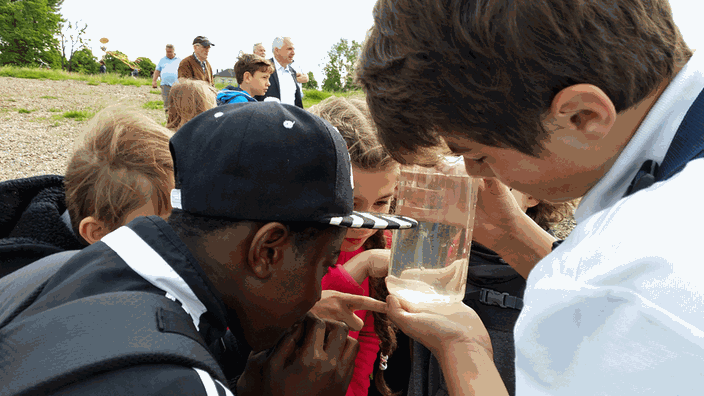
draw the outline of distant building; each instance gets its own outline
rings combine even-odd
[[[236,86],[237,85],[235,76],[234,69],[226,69],[219,72],[214,75],[214,83],[222,83],[231,84]]]

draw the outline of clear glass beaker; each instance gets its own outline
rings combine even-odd
[[[461,158],[450,157],[434,168],[415,166],[402,168],[400,175],[396,208],[395,213],[416,219],[420,224],[414,229],[394,231],[391,249],[391,258],[386,284],[390,293],[406,300],[415,306],[431,309],[439,304],[446,304],[461,301],[464,297],[478,186],[472,177],[467,175]]]

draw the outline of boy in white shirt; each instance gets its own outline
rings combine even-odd
[[[524,307],[515,330],[518,395],[556,394],[698,394],[704,377],[704,285],[701,268],[701,232],[691,226],[704,223],[704,212],[699,209],[704,187],[704,159],[694,159],[676,175],[661,173],[668,150],[688,149],[694,156],[702,151],[704,112],[704,58],[693,56],[675,25],[667,0],[613,0],[533,2],[450,0],[441,3],[379,0],[375,9],[375,26],[371,29],[359,60],[359,78],[383,143],[399,161],[413,162],[438,147],[464,157],[468,173],[487,180],[480,202],[497,227],[473,232],[521,273],[529,272]],[[504,392],[491,369],[491,347],[481,346],[481,325],[468,319],[476,334],[448,332],[437,349],[449,386],[458,393]],[[560,202],[583,197],[576,214],[578,226],[552,255],[552,238],[533,227],[493,177],[538,199]],[[695,135],[694,144],[671,144],[687,113]],[[404,312],[396,304],[389,314],[410,332],[421,318]],[[633,194],[639,169],[652,174],[658,182]]]

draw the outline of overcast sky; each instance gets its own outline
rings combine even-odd
[[[175,44],[177,56],[182,58],[191,54],[193,38],[199,35],[207,36],[215,45],[210,51],[209,60],[214,69],[232,68],[240,51],[251,52],[254,42],[263,42],[270,58],[273,39],[277,36],[291,36],[296,48],[295,65],[307,72],[312,70],[318,83],[323,82],[322,69],[326,61],[327,51],[342,38],[363,42],[367,30],[372,24],[372,10],[376,0],[311,0],[225,1],[221,0],[156,2],[152,0],[126,1],[65,0],[61,12],[65,19],[72,21],[81,20],[88,24],[87,35],[93,52],[99,59],[102,55],[99,39],[104,37],[110,40],[106,46],[108,50],[121,50],[132,60],[140,56],[149,57],[155,64],[164,54],[164,46],[168,43]],[[701,21],[704,10],[704,2],[697,0],[671,0],[675,20],[691,48],[704,48],[704,32]]]

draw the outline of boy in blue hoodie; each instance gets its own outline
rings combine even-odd
[[[217,94],[216,100],[218,105],[230,103],[251,102],[258,102],[253,96],[264,95],[270,86],[269,77],[274,71],[274,67],[270,61],[255,54],[241,54],[234,67],[235,74],[239,87],[228,86]]]

